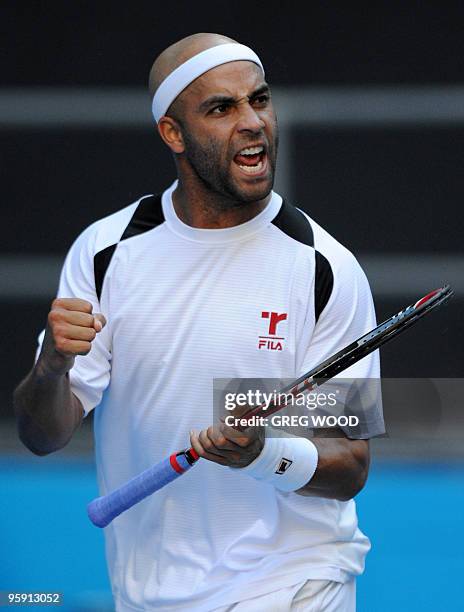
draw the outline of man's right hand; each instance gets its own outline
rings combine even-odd
[[[100,313],[92,313],[93,308],[91,303],[85,300],[77,298],[57,298],[53,302],[49,313],[45,335],[41,352],[36,366],[45,374],[64,375],[72,368],[76,355],[87,355],[91,349],[91,343],[106,324],[106,318]]]

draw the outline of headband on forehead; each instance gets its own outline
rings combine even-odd
[[[218,45],[205,50],[194,56],[182,64],[166,77],[159,86],[153,98],[152,105],[152,109],[153,115],[157,123],[166,112],[171,104],[184,89],[197,78],[209,70],[217,66],[234,61],[248,60],[258,65],[264,71],[261,61],[254,51],[248,47],[244,45],[236,43],[227,43]]]

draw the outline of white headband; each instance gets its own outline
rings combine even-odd
[[[184,89],[197,78],[209,70],[219,65],[234,61],[248,60],[258,65],[264,71],[261,61],[254,51],[248,47],[244,45],[236,43],[229,43],[217,45],[205,50],[194,56],[182,64],[166,77],[159,86],[153,98],[152,105],[152,109],[153,115],[157,123],[166,112],[171,104]]]

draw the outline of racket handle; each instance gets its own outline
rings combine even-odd
[[[115,518],[145,498],[174,480],[186,472],[195,464],[199,457],[192,447],[174,454],[168,458],[151,467],[108,495],[97,498],[88,504],[87,511],[89,517],[93,524],[99,527],[105,527]]]

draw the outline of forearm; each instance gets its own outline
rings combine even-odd
[[[243,432],[239,432],[231,427],[221,423],[199,433],[191,432],[190,441],[198,455],[216,463],[234,468],[242,468],[241,471],[261,481],[267,481],[283,491],[291,491],[303,496],[323,497],[345,501],[354,497],[363,487],[367,478],[369,463],[369,444],[367,440],[353,440],[346,438],[340,429],[317,429],[311,440],[281,435],[265,436],[262,427],[251,427]],[[287,464],[282,471],[276,469],[282,464],[284,459]],[[333,438],[334,433],[340,437]],[[291,470],[286,469],[292,464]]]
[[[47,371],[40,360],[15,390],[13,400],[18,429],[19,437],[26,447],[37,455],[45,455],[62,448],[69,442],[73,433],[83,420],[83,406],[76,396],[71,392],[68,373],[58,374]]]
[[[38,361],[26,378],[18,385],[13,398],[20,440],[35,454],[44,455],[63,448],[69,441],[77,427],[81,424],[84,413],[80,400],[72,393],[69,380],[69,371],[73,366],[77,355],[86,356],[90,351],[92,342],[107,322],[101,313],[93,314],[93,307],[90,302],[77,298],[58,298],[53,301],[51,310],[48,315],[46,331]]]
[[[367,479],[369,464],[369,445],[367,440],[352,440],[342,437],[338,438],[316,437],[311,440],[316,445],[318,453],[318,463],[316,471],[310,481],[304,486],[295,492],[300,495],[322,497],[346,501],[351,499],[361,491]]]

